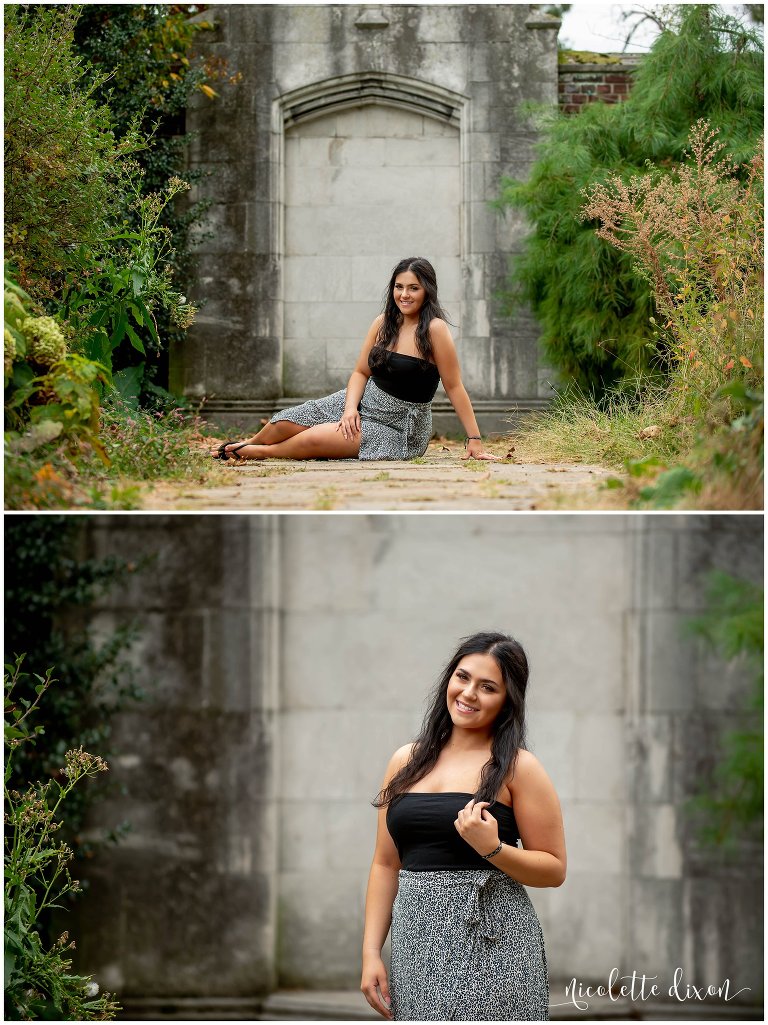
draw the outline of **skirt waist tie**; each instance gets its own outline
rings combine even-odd
[[[414,438],[418,417],[417,410],[410,406],[407,410],[406,428],[403,440],[403,459],[407,461],[411,444]]]
[[[495,900],[488,884],[499,876],[499,871],[492,869],[477,871],[472,879],[457,879],[453,885],[467,888],[466,902],[463,912],[463,917],[469,933],[487,943],[497,943],[502,935],[503,930],[494,906]]]

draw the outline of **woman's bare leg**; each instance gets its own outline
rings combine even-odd
[[[346,440],[338,429],[338,424],[334,423],[315,425],[279,443],[248,445],[238,450],[237,455],[244,459],[286,458],[295,459],[331,458],[355,458],[359,453],[361,434],[357,435],[354,439]]]
[[[288,439],[308,429],[306,426],[287,421],[279,421],[275,423],[268,423],[254,436],[246,440],[245,444],[274,444]],[[227,446],[227,452],[240,443],[236,442]],[[218,455],[218,448],[211,450],[211,455]]]
[[[252,438],[248,439],[248,444],[275,444],[285,440],[307,430],[309,427],[286,420],[282,420],[275,423],[268,423],[257,432]]]

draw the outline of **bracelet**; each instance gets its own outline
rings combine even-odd
[[[501,852],[503,846],[503,842],[499,842],[498,846],[493,851],[486,855],[480,855],[486,860],[491,859]]]
[[[468,436],[465,440],[465,448],[467,447],[468,441],[473,440],[482,440],[481,436]]]

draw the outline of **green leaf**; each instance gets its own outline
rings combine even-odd
[[[138,300],[137,299],[136,304],[143,314],[146,326],[150,332],[154,341],[159,344],[159,339],[152,316],[144,303]]]
[[[115,328],[110,337],[110,343],[113,349],[120,343],[125,335],[128,324],[128,318],[125,310],[120,310]]]
[[[667,508],[673,506],[688,492],[697,493],[701,490],[703,482],[699,476],[686,467],[674,467],[659,476],[654,486],[642,489],[639,497],[644,501],[650,502],[655,508]]]
[[[114,374],[113,380],[117,390],[125,402],[133,408],[138,408],[138,402],[146,363],[142,363],[124,369]]]
[[[89,337],[86,343],[84,354],[87,359],[103,364],[111,369],[112,353],[112,347],[106,331],[100,330]]]
[[[142,355],[146,355],[145,349],[143,343],[139,337],[131,327],[127,325],[126,329],[130,341],[133,347],[139,351]]]
[[[134,268],[131,271],[131,282],[134,296],[139,296],[144,290],[146,279],[146,275],[142,272]]]
[[[132,303],[128,303],[128,307],[133,314],[135,319],[139,326],[143,327],[145,323],[144,316],[143,314],[136,304]]]
[[[638,459],[628,460],[625,465],[630,476],[637,477],[642,477],[646,475],[651,471],[665,466],[665,464],[657,455],[651,455]]]

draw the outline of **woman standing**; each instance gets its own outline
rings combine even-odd
[[[211,454],[218,459],[313,458],[359,458],[364,460],[411,459],[424,453],[432,433],[431,404],[440,380],[467,434],[466,457],[493,461],[499,458],[484,451],[472,405],[462,382],[456,349],[438,298],[435,270],[425,258],[402,259],[395,267],[387,289],[384,311],[371,325],[346,389],[278,412],[263,429],[244,443],[225,443]]]
[[[537,759],[525,749],[524,700],[529,670],[525,653],[517,641],[503,634],[479,633],[464,640],[443,673],[417,740],[394,753],[375,804],[380,809],[376,846],[367,891],[361,988],[371,1006],[386,1018],[397,1020],[548,1020],[548,985],[546,961],[540,925],[524,886],[560,886],[565,879],[566,859],[562,819],[558,799],[551,781]],[[380,954],[390,926],[392,957],[390,981]]]

